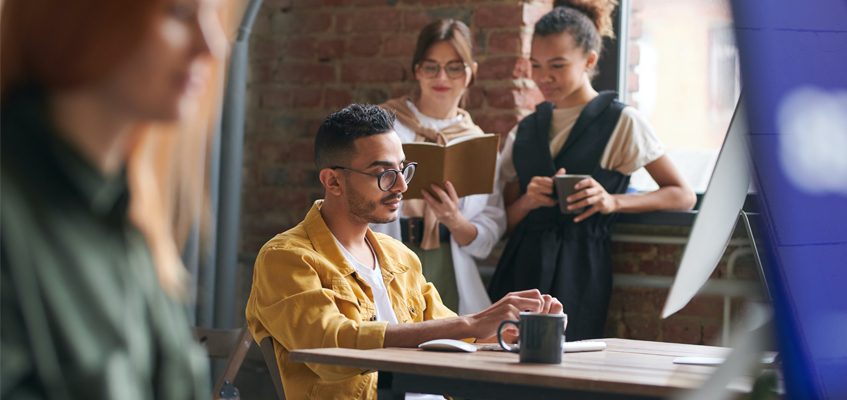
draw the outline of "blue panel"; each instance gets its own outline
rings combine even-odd
[[[827,193],[812,195],[796,189],[786,177],[783,171],[786,165],[780,162],[778,141],[780,137],[772,135],[768,136],[752,136],[750,144],[756,154],[756,169],[758,174],[756,178],[762,196],[774,217],[772,221],[778,246],[789,246],[805,244],[847,242],[847,207],[844,196],[833,193]],[[847,148],[844,155],[847,157]]]
[[[733,7],[750,132],[753,162],[766,224],[766,275],[773,300],[778,340],[789,398],[847,398],[847,239],[847,152],[847,0],[792,1],[788,0],[733,0]]]

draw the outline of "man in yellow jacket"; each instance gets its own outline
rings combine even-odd
[[[375,233],[368,228],[368,223],[383,223],[395,220],[402,195],[414,174],[415,163],[406,162],[399,137],[393,132],[394,115],[376,106],[354,104],[328,116],[319,129],[315,141],[315,158],[326,199],[314,203],[304,220],[295,227],[274,237],[262,247],[256,261],[252,289],[246,310],[247,322],[256,341],[272,336],[286,397],[292,399],[376,399],[376,374],[353,368],[291,362],[289,352],[298,349],[332,347],[367,349],[386,347],[413,347],[425,341],[440,338],[490,338],[501,321],[518,318],[520,311],[562,313],[561,304],[554,298],[534,290],[512,293],[480,313],[460,317],[443,305],[436,288],[425,280],[418,257],[400,242],[386,235]]]

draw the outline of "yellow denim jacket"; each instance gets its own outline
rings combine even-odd
[[[268,336],[273,337],[276,359],[280,370],[286,397],[292,399],[376,399],[376,373],[353,368],[327,365],[294,363],[289,358],[290,350],[301,349],[338,347],[362,349],[382,348],[387,322],[375,320],[376,310],[370,288],[358,278],[353,266],[347,262],[319,211],[322,203],[319,199],[312,207],[303,221],[295,227],[274,237],[264,245],[256,259],[251,293],[246,308],[246,320],[256,342]],[[367,235],[377,255],[392,307],[400,324],[456,316],[454,312],[444,306],[435,287],[424,279],[418,257],[400,242],[388,236],[368,230]]]

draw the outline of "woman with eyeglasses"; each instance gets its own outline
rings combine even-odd
[[[184,205],[181,201],[169,208],[163,194],[171,187],[156,180],[155,168],[166,170],[170,150],[184,162],[180,171],[193,171],[186,161],[198,159],[196,141],[204,136],[177,134],[175,123],[199,116],[204,87],[225,51],[225,37],[220,22],[221,3],[216,0],[116,0],[54,1],[8,0],[3,3],[0,43],[0,91],[2,98],[2,150],[0,262],[2,353],[0,398],[99,399],[209,399],[208,357],[191,336],[185,305],[184,275],[172,229],[179,224],[169,217]],[[169,175],[171,182],[196,182],[199,176]],[[180,197],[192,199],[195,192],[186,189]]]
[[[474,260],[486,258],[505,230],[506,222],[499,186],[495,183],[495,192],[491,194],[473,195],[459,198],[449,180],[441,186],[434,185],[424,192],[424,200],[403,200],[399,221],[372,227],[403,241],[420,256],[424,274],[437,288],[446,306],[462,314],[477,312],[491,305]],[[417,141],[446,142],[470,135],[480,135],[484,132],[474,123],[470,115],[459,106],[476,73],[477,64],[472,57],[472,39],[468,27],[460,21],[442,18],[424,27],[419,35],[412,62],[414,75],[419,85],[417,94],[391,100],[382,105],[397,114],[396,132],[404,143]]]

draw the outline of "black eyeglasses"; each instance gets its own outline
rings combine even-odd
[[[401,169],[403,170],[391,169],[387,169],[379,173],[369,173],[341,166],[331,166],[330,169],[339,169],[353,172],[377,178],[378,187],[381,191],[386,192],[390,191],[396,183],[398,174],[402,174],[404,181],[408,184],[412,179],[414,175],[417,163],[415,162],[411,162]]]
[[[433,61],[422,61],[418,65],[419,70],[425,78],[431,79],[437,77],[440,72],[441,68],[443,68],[448,78],[453,79],[462,78],[466,76],[468,65],[461,61],[452,61],[442,65]]]

